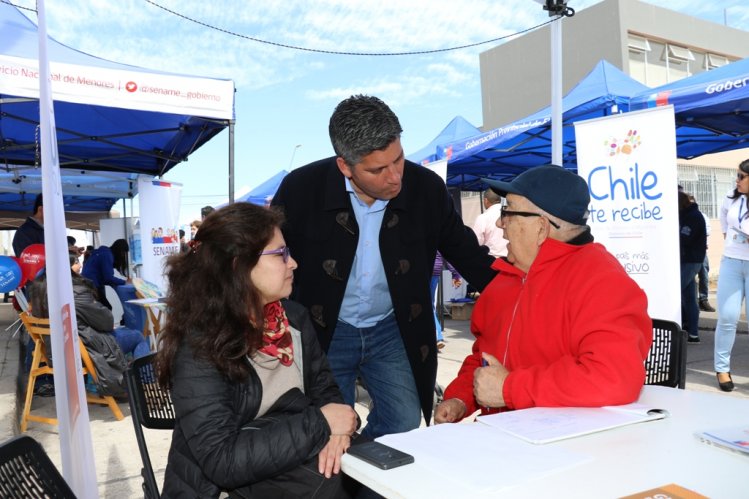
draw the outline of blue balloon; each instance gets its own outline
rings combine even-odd
[[[9,256],[4,255],[0,255],[0,293],[6,293],[15,290],[20,285],[22,277],[22,272],[20,267],[16,261]]]

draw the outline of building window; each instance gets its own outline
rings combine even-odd
[[[629,76],[646,85],[649,85],[648,68],[648,53],[651,52],[651,46],[647,39],[634,35],[630,34],[628,40],[629,64]]]
[[[694,54],[687,48],[671,44],[666,44],[661,56],[661,58],[666,64],[668,82],[675,81],[689,76],[692,74],[690,70],[690,62],[695,60]]]
[[[637,52],[651,52],[651,47],[649,41],[645,38],[638,36],[630,34],[628,37],[628,47],[630,51]]]
[[[705,70],[713,69],[724,66],[729,63],[728,58],[724,56],[710,53],[707,53],[705,59]]]

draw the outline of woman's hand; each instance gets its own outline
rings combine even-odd
[[[338,474],[341,466],[341,457],[345,451],[350,447],[350,437],[347,435],[331,435],[330,440],[320,452],[318,456],[318,469],[321,474],[324,474],[326,478],[330,478],[334,474]]]
[[[356,414],[352,407],[346,404],[330,403],[325,405],[320,409],[329,426],[331,431],[331,435],[336,436],[340,435],[351,436],[356,428]]]
[[[318,466],[319,472],[329,478],[340,471],[341,459],[342,454],[347,450],[350,445],[350,438],[356,428],[356,414],[352,407],[346,404],[330,403],[325,405],[320,409],[330,428],[331,432],[330,440],[320,452],[318,456]]]

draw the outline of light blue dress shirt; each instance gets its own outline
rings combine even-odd
[[[339,319],[355,327],[372,327],[394,311],[382,261],[379,244],[379,234],[388,200],[375,200],[370,207],[357,196],[349,179],[345,178],[345,183],[359,228],[359,237],[353,264],[339,314]]]

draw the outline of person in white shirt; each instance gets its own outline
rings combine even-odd
[[[715,331],[714,364],[718,383],[721,390],[728,392],[734,389],[730,371],[730,355],[735,341],[737,324],[740,316],[742,301],[746,301],[746,291],[749,286],[749,159],[740,162],[737,173],[735,189],[725,198],[720,211],[720,221],[725,240],[723,255],[720,266],[717,289],[717,300],[718,318]]]
[[[479,244],[489,248],[489,254],[495,257],[506,256],[507,252],[507,241],[503,236],[503,230],[496,225],[499,218],[501,209],[501,197],[489,188],[483,194],[484,212],[477,217],[472,228],[477,237]]]

